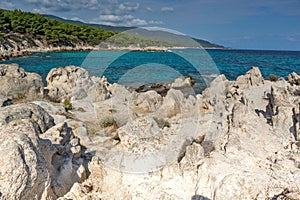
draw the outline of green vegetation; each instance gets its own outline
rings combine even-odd
[[[66,111],[71,110],[73,109],[73,105],[72,104],[69,100],[65,100],[63,103],[66,110]]]
[[[275,74],[270,74],[269,76],[269,80],[275,82],[276,82],[278,78],[277,77]]]
[[[16,99],[19,100],[26,98],[24,97],[26,96],[22,93],[17,93]]]
[[[97,134],[97,130],[92,128],[88,130],[88,133],[92,135],[96,135]]]
[[[109,117],[106,117],[102,118],[99,122],[99,126],[102,128],[106,128],[108,127],[117,125],[116,122],[113,117],[107,116]]]
[[[170,47],[175,46],[170,43],[162,41],[156,40],[149,38],[131,35],[131,34],[124,32],[116,35],[107,39],[103,44],[104,47],[107,47],[109,45],[117,47],[125,47],[136,46],[141,48],[150,47]]]
[[[298,79],[297,80],[296,85],[299,85],[300,87],[300,78]]]
[[[30,38],[38,39],[48,42],[46,44],[71,46],[73,42],[74,43],[81,43],[91,45],[95,45],[99,44],[104,40],[114,35],[115,33],[97,28],[90,27],[85,25],[79,25],[67,23],[44,17],[43,15],[19,11],[21,10],[8,11],[0,9],[0,41],[6,38],[6,35],[9,34],[9,35],[18,33]],[[21,38],[15,36],[15,38],[10,38],[18,41]]]

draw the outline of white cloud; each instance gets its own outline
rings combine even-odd
[[[121,21],[121,17],[117,15],[100,15],[99,19],[102,21],[116,22]]]
[[[165,23],[162,21],[150,20],[148,23],[152,25],[161,25]]]
[[[150,7],[145,8],[148,9],[146,10],[152,12],[154,10]]]
[[[173,12],[174,10],[174,8],[172,7],[162,7],[161,10],[163,12]]]
[[[6,9],[10,9],[14,7],[14,4],[10,2],[5,1],[0,3],[0,7]]]
[[[134,19],[127,23],[127,25],[132,26],[143,26],[148,24],[148,22],[147,21],[142,19],[137,18],[135,19]]]
[[[77,21],[86,22],[84,20],[78,17],[72,17],[71,20]]]
[[[147,22],[146,20],[138,18],[136,18],[132,15],[116,15],[110,14],[108,15],[101,15],[97,18],[92,21],[92,23],[96,23],[100,24],[118,26],[144,26],[150,23],[161,23],[157,21],[151,21]]]
[[[139,7],[140,6],[139,3],[131,3],[128,2],[120,4],[118,8],[120,9],[118,10],[124,11],[128,11],[132,12],[137,10]]]

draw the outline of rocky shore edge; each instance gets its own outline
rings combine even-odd
[[[54,52],[77,51],[88,51],[107,50],[130,51],[150,51],[152,52],[157,51],[161,51],[165,52],[168,51],[168,47],[158,47],[154,46],[146,47],[118,47],[110,46],[105,48],[98,45],[97,46],[85,45],[78,44],[72,43],[64,45],[56,46],[47,45],[43,42],[38,40],[34,40],[33,42],[29,43],[29,42],[25,40],[21,43],[19,43],[10,39],[5,40],[7,41],[0,41],[0,61],[5,61],[10,59],[11,58],[21,57],[30,55],[35,52]]]
[[[186,199],[300,199],[300,97],[299,74],[291,73],[286,80],[282,79],[275,82],[264,80],[258,67],[253,67],[245,74],[240,76],[234,81],[228,81],[224,75],[220,75],[200,94],[191,95],[183,91],[192,87],[193,82],[187,78],[178,78],[172,82],[164,95],[152,90],[130,91],[124,86],[114,83],[109,83],[105,77],[93,77],[84,69],[74,66],[63,67],[52,69],[47,76],[47,85],[44,89],[42,78],[37,74],[27,72],[16,64],[0,65],[0,159],[2,164],[0,168],[0,198],[7,199]]]

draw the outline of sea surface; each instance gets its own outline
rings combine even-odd
[[[246,72],[253,66],[259,67],[264,78],[268,79],[270,74],[274,74],[279,77],[285,77],[292,72],[300,73],[300,51],[272,51],[250,50],[214,50],[192,49],[172,49],[168,52],[109,51],[59,52],[53,52],[33,53],[32,55],[20,58],[14,58],[0,63],[16,63],[26,70],[31,72],[35,72],[41,75],[45,81],[46,76],[51,69],[57,67],[71,65],[80,66],[88,70],[91,75],[98,76],[106,76],[110,82],[116,82],[135,87],[155,83],[171,81],[179,76],[192,76],[197,82],[196,90],[199,91],[203,90],[213,78],[220,74],[224,74],[229,80],[233,80]]]

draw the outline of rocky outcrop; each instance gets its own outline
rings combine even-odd
[[[24,56],[29,55],[33,52],[54,51],[72,51],[93,50],[99,50],[99,47],[89,45],[77,42],[66,41],[58,44],[47,44],[46,40],[42,40],[35,38],[30,37],[32,36],[22,34],[14,33],[10,33],[5,36],[5,40],[0,41],[0,61],[3,60],[8,60],[13,57],[20,57]]]
[[[294,136],[293,123],[298,129],[298,105],[300,98],[295,92],[298,88],[283,81],[271,82],[263,79],[258,68],[253,68],[235,81],[228,81],[225,76],[219,75],[201,95],[185,97],[179,90],[171,89],[160,102],[155,109],[150,110],[148,104],[141,101],[142,108],[147,108],[143,115],[138,114],[116,130],[117,135],[112,138],[115,142],[108,149],[96,150],[106,152],[102,154],[97,154],[89,165],[90,177],[84,183],[74,185],[70,191],[63,199],[99,198],[104,199],[115,199],[119,198],[128,199],[140,198],[149,199],[195,199],[199,198],[218,199],[232,199],[241,198],[250,199],[287,198],[296,199],[300,197],[300,189],[297,183],[300,181],[299,155],[300,149],[300,144]],[[117,190],[111,189],[115,184],[123,186]],[[269,123],[268,115],[272,117],[272,123]],[[147,166],[157,167],[151,169]],[[119,154],[110,153],[114,151]],[[172,158],[170,162],[167,158]]]
[[[85,157],[84,150],[80,144],[79,138],[75,136],[71,128],[65,123],[54,126],[53,118],[40,107],[35,104],[19,104],[0,108],[0,147],[1,161],[2,165],[0,168],[0,190],[2,199],[56,199],[68,192],[74,183],[84,181],[86,177],[86,170],[84,166]]]
[[[7,97],[13,97],[18,99],[27,98],[34,98],[42,95],[43,93],[43,84],[42,79],[39,75],[35,73],[31,73],[27,72],[22,68],[15,64],[9,64],[11,65],[2,64],[4,65],[0,65],[0,83],[1,85],[0,90],[0,94]]]
[[[48,76],[49,97],[72,100],[73,110],[63,111],[62,104],[41,101],[30,104],[13,105],[0,108],[0,149],[7,149],[1,157],[12,166],[22,166],[14,169],[17,175],[13,176],[11,168],[1,168],[4,182],[0,186],[0,192],[7,198],[23,198],[74,199],[228,199],[270,199],[274,198],[299,199],[300,195],[300,140],[299,87],[284,80],[273,82],[263,79],[258,68],[254,68],[234,81],[228,81],[224,75],[218,76],[202,94],[190,95],[181,90],[188,85],[184,79],[176,80],[163,96],[156,91],[136,92],[117,84],[110,84],[103,78],[89,77],[85,70],[75,67],[53,69]],[[52,116],[67,114],[73,119],[62,119],[54,125]],[[8,183],[13,188],[15,195],[8,192]],[[12,180],[4,174],[12,174]],[[51,115],[45,114],[44,107]]]
[[[47,84],[47,90],[48,90],[47,94],[52,100],[61,101],[68,99],[69,100],[78,100],[83,99],[88,97],[95,101],[99,101],[104,100],[109,97],[108,85],[108,81],[104,78],[100,79],[95,77],[90,77],[88,72],[84,69],[79,67],[71,66],[61,67],[52,69],[48,74],[46,78]]]
[[[300,85],[300,77],[297,73],[293,72],[294,73],[289,74],[287,78],[287,80],[290,84],[295,85]]]
[[[264,81],[264,80],[258,67],[252,67],[246,74],[238,77],[234,85],[234,86],[239,88],[240,89],[248,88],[252,86],[257,86],[263,83]]]

